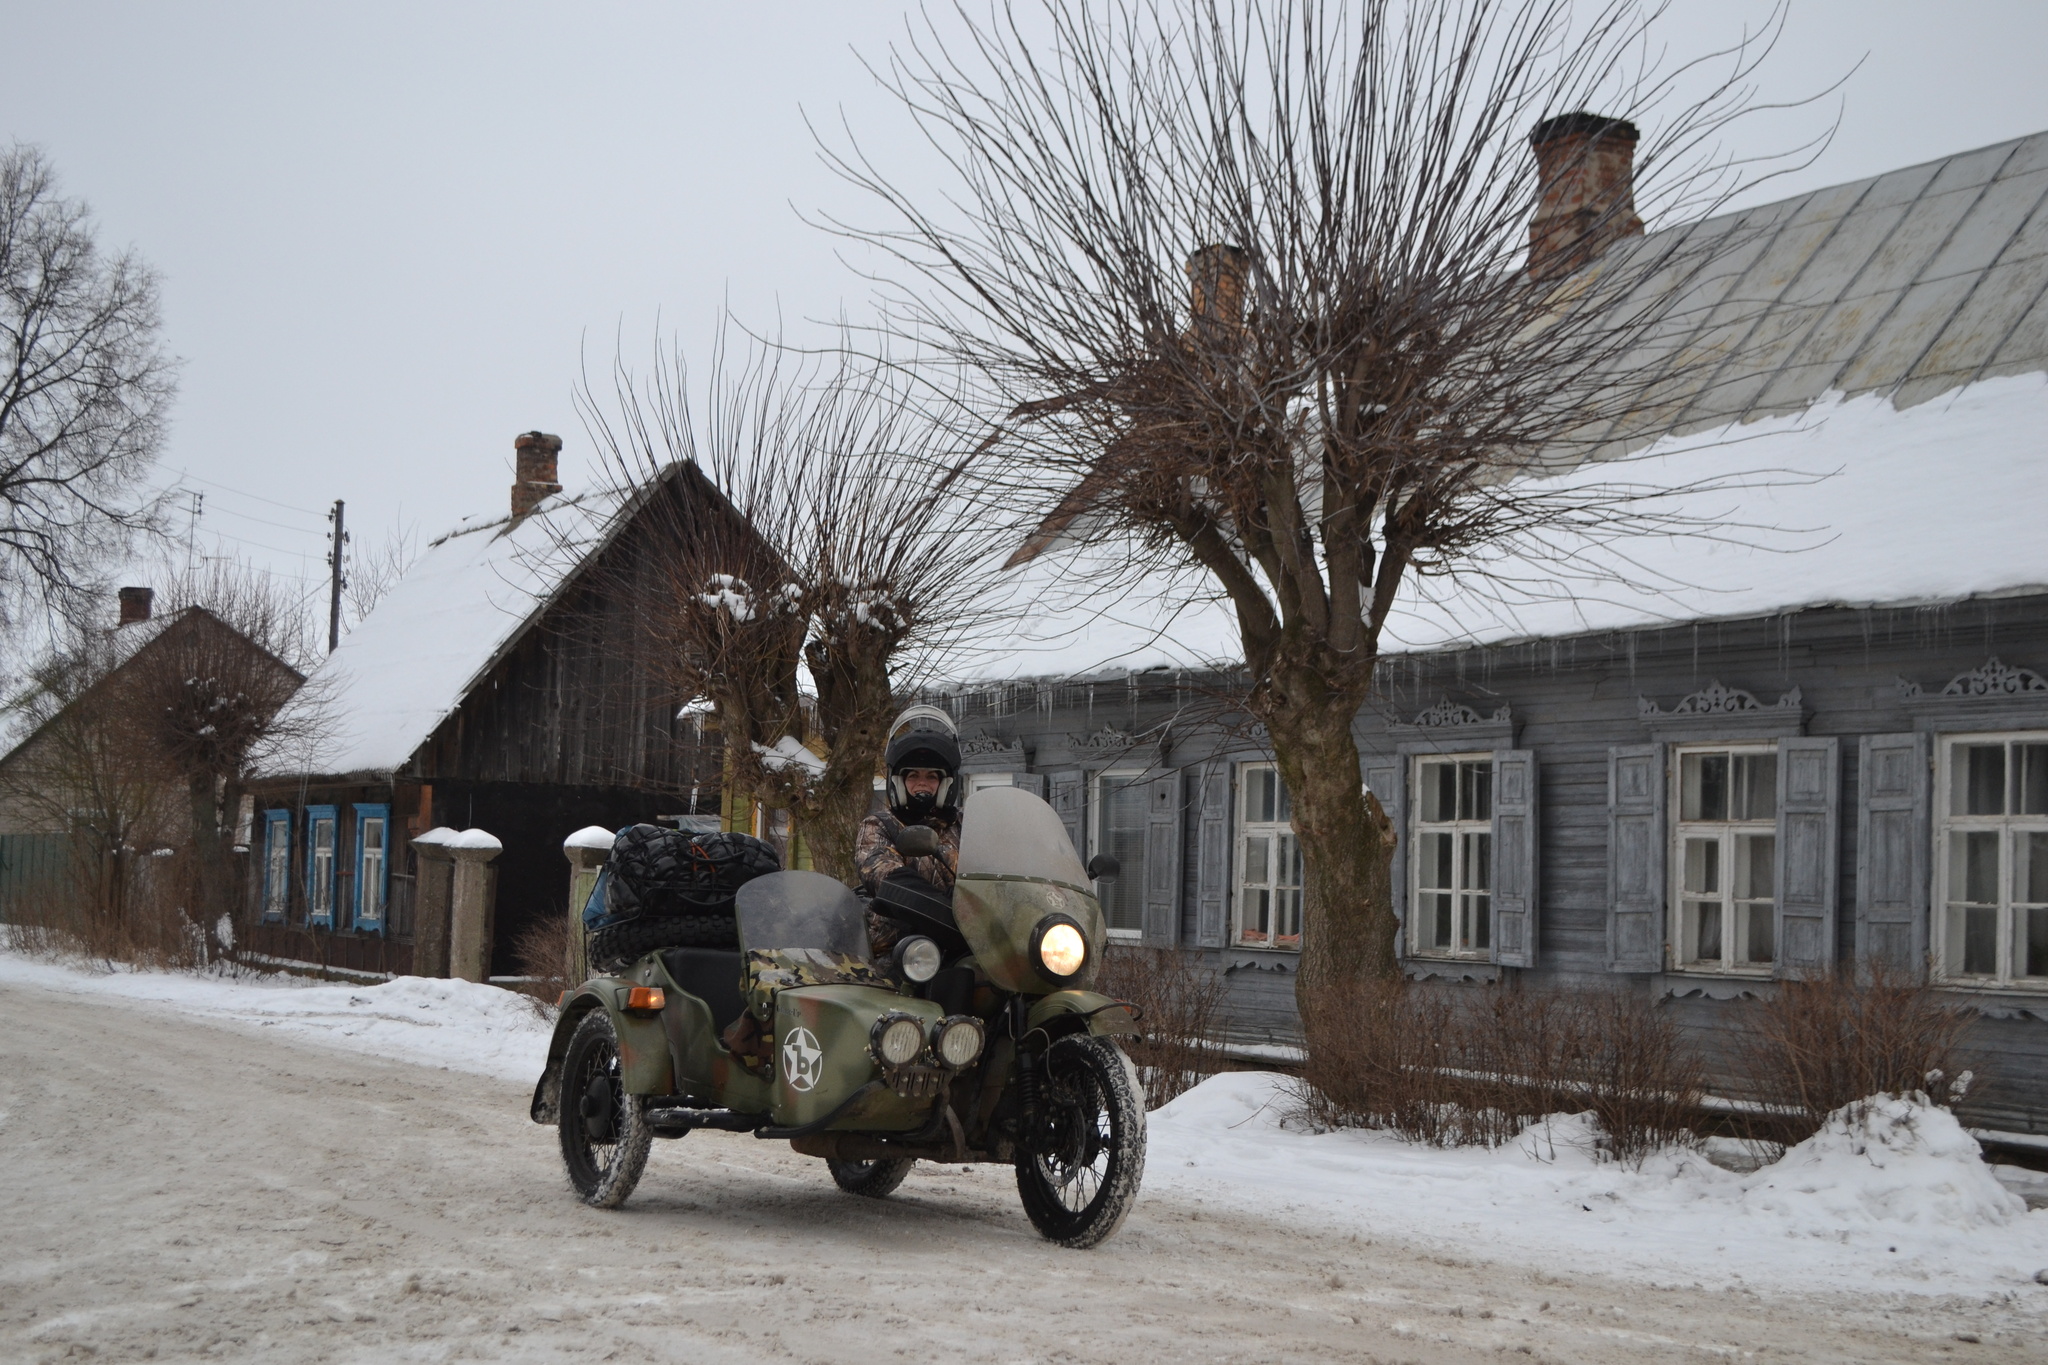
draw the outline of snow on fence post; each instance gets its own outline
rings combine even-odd
[[[573,988],[588,978],[587,941],[583,928],[583,911],[593,891],[600,870],[608,859],[615,840],[614,834],[603,827],[592,825],[576,831],[564,841],[563,852],[571,866],[568,906],[568,945],[567,978]]]
[[[446,846],[455,861],[449,920],[449,977],[482,983],[488,981],[492,947],[491,913],[493,908],[495,877],[490,864],[502,851],[502,842],[484,830],[472,828],[452,837]]]
[[[450,912],[454,861],[447,844],[458,836],[455,830],[439,825],[412,839],[416,870],[413,935],[413,974],[423,977],[441,978],[449,976]]]

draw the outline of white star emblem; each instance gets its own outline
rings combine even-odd
[[[823,1051],[815,1037],[808,1029],[797,1025],[788,1032],[782,1050],[784,1075],[792,1089],[801,1092],[810,1090],[822,1076]]]

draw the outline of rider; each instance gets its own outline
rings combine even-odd
[[[918,879],[941,892],[949,892],[955,881],[960,835],[958,800],[960,753],[950,718],[933,706],[914,706],[896,720],[885,753],[887,810],[865,816],[858,832],[856,855],[864,895],[874,896],[888,879]],[[936,855],[906,859],[894,846],[894,838],[907,825],[926,824],[938,834],[940,848]],[[903,932],[903,925],[870,909],[868,917],[871,946],[878,959],[887,955]]]

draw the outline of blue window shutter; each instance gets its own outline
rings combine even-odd
[[[1079,855],[1085,862],[1087,855],[1083,819],[1085,808],[1085,776],[1079,769],[1049,773],[1050,803],[1061,819]]]
[[[1776,856],[1776,975],[1803,976],[1826,972],[1835,960],[1839,789],[1839,741],[1832,737],[1779,739]]]
[[[1228,909],[1231,846],[1233,841],[1231,775],[1229,764],[1217,760],[1198,771],[1198,813],[1196,947],[1220,948],[1224,942]]]
[[[386,932],[391,842],[390,808],[388,804],[371,804],[357,803],[353,807],[355,813],[354,868],[351,919],[353,927],[374,929],[381,934]],[[366,826],[370,820],[381,820],[381,833],[377,847],[381,855],[374,881],[364,873],[370,846],[365,841]]]
[[[306,861],[304,873],[306,888],[307,924],[331,928],[335,926],[334,910],[337,864],[340,851],[338,809],[332,805],[307,805],[306,810]],[[324,873],[320,866],[318,842],[320,825],[325,821],[331,838]],[[324,904],[324,911],[317,909]]]
[[[1406,818],[1406,758],[1369,755],[1365,761],[1365,786],[1378,799],[1397,836],[1390,867],[1391,898],[1397,925],[1396,955],[1403,958],[1409,953],[1405,932],[1406,892],[1406,851],[1409,840]]]
[[[265,922],[282,923],[288,918],[291,850],[291,812],[287,810],[265,810],[265,830],[261,917]],[[284,866],[281,872],[274,868],[279,852],[282,856]]]
[[[1143,942],[1148,947],[1176,947],[1179,937],[1183,801],[1181,772],[1172,769],[1147,783],[1147,814],[1142,918]]]
[[[1612,746],[1609,750],[1608,849],[1608,954],[1610,971],[1637,973],[1659,972],[1664,968],[1665,874],[1665,745]]]
[[[1526,968],[1536,966],[1539,892],[1538,873],[1540,835],[1537,762],[1533,751],[1499,751],[1494,755],[1492,856],[1493,960],[1500,965]]]
[[[1925,974],[1929,937],[1931,735],[1910,732],[1863,736],[1859,748],[1859,793],[1854,953],[1859,961],[1880,961],[1917,979]]]

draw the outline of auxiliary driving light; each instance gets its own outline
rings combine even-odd
[[[949,1068],[958,1069],[968,1066],[980,1055],[984,1044],[984,1030],[980,1020],[969,1016],[955,1016],[942,1021],[936,1033],[935,1051],[943,1064]]]
[[[896,946],[895,955],[898,966],[905,979],[920,984],[930,981],[939,971],[943,962],[942,950],[932,939],[922,936],[911,936],[903,939]]]
[[[1078,924],[1064,915],[1055,915],[1040,922],[1034,934],[1033,954],[1043,971],[1054,978],[1071,978],[1080,972],[1087,959],[1087,942]]]
[[[871,1045],[877,1057],[887,1066],[902,1066],[911,1063],[922,1053],[925,1043],[925,1031],[921,1019],[905,1014],[892,1014],[879,1018],[871,1032]]]

